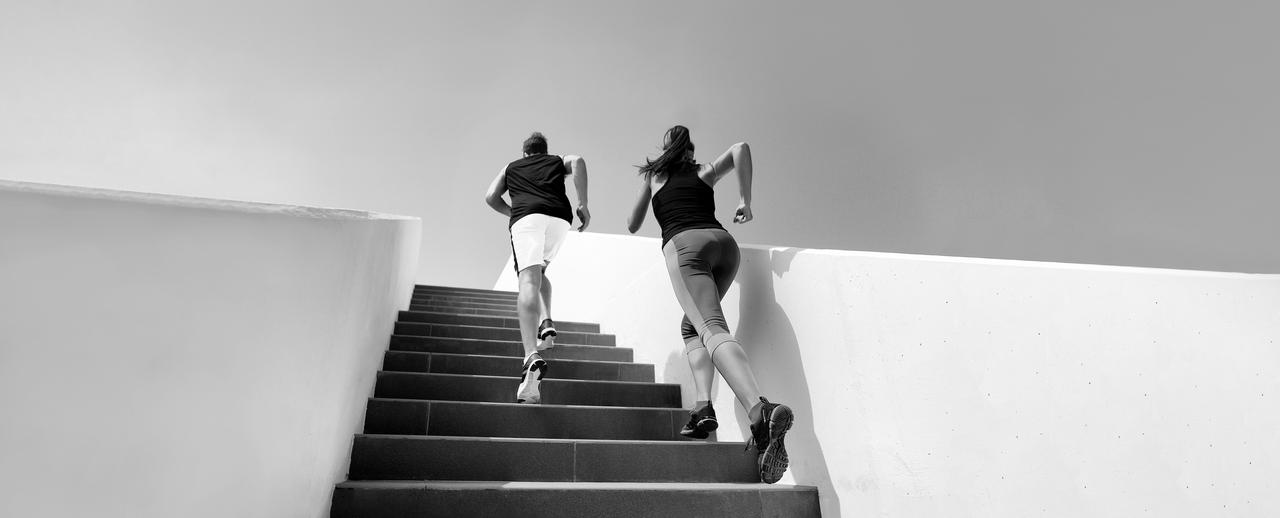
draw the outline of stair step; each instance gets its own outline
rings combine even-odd
[[[494,316],[509,318],[517,318],[517,313],[513,306],[508,310],[482,309],[444,305],[411,303],[409,309],[416,312],[426,312],[449,313],[469,315]]]
[[[523,358],[525,353],[520,342],[446,337],[392,335],[390,347],[392,351],[403,351],[504,356]],[[633,361],[634,353],[633,349],[610,346],[581,345],[559,345],[540,354],[547,360],[564,359],[627,362]]]
[[[519,294],[515,291],[505,291],[484,289],[424,285],[416,285],[414,289],[414,293],[433,293],[456,294],[472,295],[491,296],[504,296],[514,298]]]
[[[469,402],[372,398],[368,401],[364,433],[376,434],[573,439],[688,441],[677,432],[688,421],[688,411],[680,409],[662,408],[553,405],[549,404],[533,405],[510,403]]]
[[[383,398],[494,402],[514,402],[520,380],[517,376],[493,376],[399,372],[378,372],[374,397]],[[681,408],[680,386],[676,384],[607,381],[544,379],[540,387],[543,403],[551,405],[580,405],[637,407]]]
[[[509,295],[499,294],[448,293],[416,291],[411,296],[413,300],[432,301],[439,303],[468,302],[487,304],[495,304],[506,305],[514,307],[518,299],[517,295],[513,293]]]
[[[459,301],[455,299],[435,299],[414,297],[410,300],[410,304],[426,304],[426,306],[470,307],[479,310],[503,310],[516,311],[516,302],[501,302],[497,301],[489,302],[481,302]]]
[[[416,302],[440,304],[469,303],[498,305],[514,307],[516,303],[517,299],[509,299],[505,297],[462,296],[456,295],[434,294],[414,294],[411,299]]]
[[[759,482],[755,452],[742,443],[651,441],[608,441],[602,440],[450,437],[397,435],[356,435],[349,478],[353,480],[475,480],[614,482]]]
[[[437,517],[498,517],[623,518],[719,516],[741,518],[819,518],[820,513],[817,489],[810,486],[797,486],[733,483],[540,482],[464,481],[348,481],[338,485],[334,493],[331,517],[336,518],[375,516],[384,518],[432,516]]]
[[[452,374],[507,375],[520,372],[522,365],[522,358],[511,356],[494,356],[467,354],[427,353],[404,351],[388,351],[384,357],[383,371],[392,371]],[[655,382],[654,365],[623,362],[579,360],[572,360],[555,358],[546,379],[566,379],[650,382]]]
[[[490,316],[447,313],[407,311],[400,311],[398,320],[402,322],[412,322],[442,324],[450,324],[519,329],[519,318],[494,317]],[[600,324],[566,321],[555,321],[555,326],[558,332],[575,332],[600,333]]]
[[[415,336],[431,336],[516,341],[521,341],[521,334],[519,329],[514,329],[494,327],[470,326],[453,324],[438,324],[414,322],[396,322],[394,333],[398,335]],[[611,334],[560,331],[555,339],[555,345],[587,345],[610,346],[616,345],[616,337]]]

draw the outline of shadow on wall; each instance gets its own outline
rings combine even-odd
[[[789,441],[790,469],[797,484],[817,486],[821,496],[823,517],[840,518],[839,496],[835,490],[822,448],[813,427],[813,408],[798,341],[791,321],[776,299],[773,276],[784,277],[799,249],[792,248],[768,250],[743,248],[741,267],[736,281],[739,285],[739,322],[735,335],[748,355],[763,393],[773,401],[788,404],[796,413],[796,422],[788,436],[795,439]],[[745,415],[739,415],[738,423],[746,422]],[[750,435],[742,424],[744,436]]]

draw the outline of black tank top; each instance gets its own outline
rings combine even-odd
[[[511,197],[511,215],[509,226],[524,216],[537,213],[563,219],[572,224],[572,210],[565,192],[565,178],[568,174],[561,157],[555,155],[539,154],[525,157],[510,163],[506,168],[505,181]]]
[[[713,188],[698,177],[697,168],[690,168],[680,173],[669,173],[665,183],[652,198],[654,215],[662,230],[662,242],[663,246],[675,235],[685,230],[711,228],[721,229],[725,228],[715,219],[715,204]]]

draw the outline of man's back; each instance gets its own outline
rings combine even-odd
[[[547,154],[534,154],[509,163],[505,171],[505,181],[511,197],[511,215],[509,226],[524,216],[531,214],[542,214],[566,220],[571,223],[573,217],[570,203],[565,192],[565,178],[568,172],[561,157]]]

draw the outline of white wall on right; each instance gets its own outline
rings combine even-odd
[[[800,419],[788,440],[793,466],[784,482],[819,486],[825,516],[1276,516],[1280,511],[1275,480],[1280,473],[1280,448],[1273,437],[1280,424],[1275,401],[1280,393],[1280,277],[1276,276],[745,246],[738,279],[723,303],[730,325],[748,353],[765,394],[794,407]],[[637,360],[656,364],[659,380],[684,384],[685,404],[692,403],[692,389],[676,329],[679,315],[656,239],[574,233],[547,274],[555,283],[555,317],[560,319],[600,321],[622,346],[637,348]],[[742,440],[744,414],[718,377],[715,398],[723,424],[717,440]],[[514,290],[514,276],[505,268],[495,286]]]

